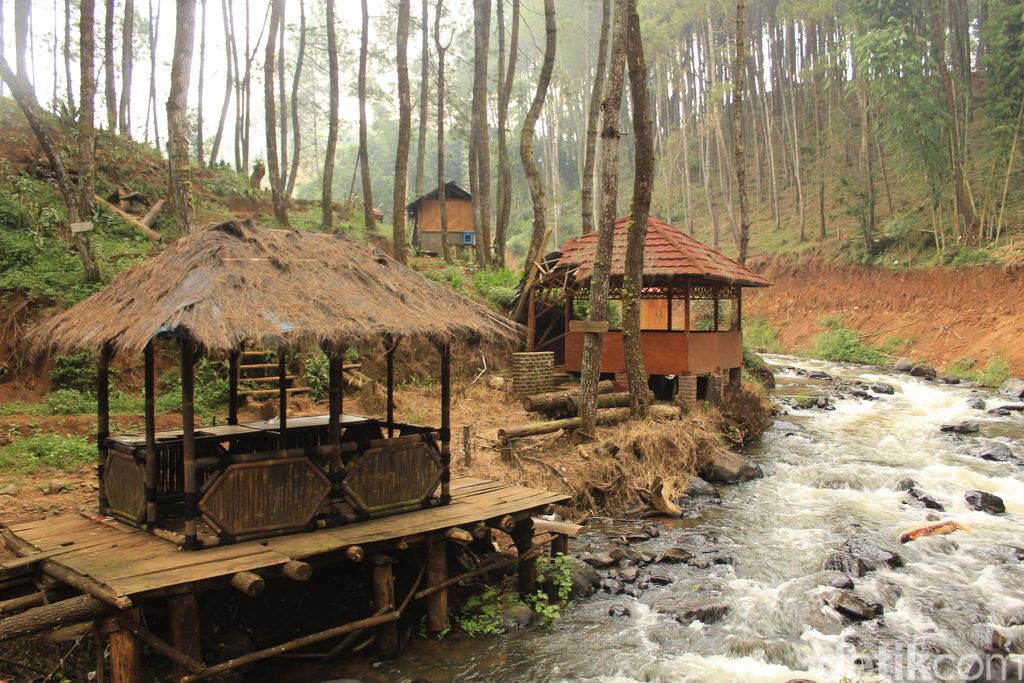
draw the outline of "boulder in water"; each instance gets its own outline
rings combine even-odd
[[[1000,395],[1007,396],[1019,399],[1024,399],[1024,379],[1016,377],[1012,377],[1003,382],[998,391]]]
[[[1011,450],[1006,444],[997,441],[993,441],[973,448],[968,452],[973,456],[985,460],[996,462],[1007,462],[1015,464],[1024,464],[1019,458],[1015,456]]]
[[[601,575],[589,564],[572,556],[570,559],[570,576],[572,583],[570,597],[574,599],[591,597],[594,593],[596,588],[600,585],[601,579]]]
[[[977,490],[970,490],[965,493],[964,499],[973,510],[995,515],[1005,513],[1005,506],[1003,500],[999,497],[991,493]]]
[[[631,611],[628,606],[620,604],[616,604],[611,607],[608,612],[608,615],[612,617],[627,617],[631,616]]]
[[[934,510],[941,511],[945,510],[944,506],[933,498],[920,490],[916,488],[911,488],[907,491],[909,504]]]
[[[913,359],[905,358],[900,358],[895,362],[893,366],[893,370],[900,372],[909,372],[913,369],[914,365]]]
[[[891,385],[887,383],[879,382],[870,384],[870,390],[873,392],[878,394],[891,395],[895,393],[895,388]]]
[[[920,363],[914,365],[909,373],[913,376],[931,380],[935,379],[937,375],[937,372],[934,367],[926,363]]]
[[[897,553],[881,547],[863,538],[853,537],[845,542],[839,549],[839,551],[848,553],[865,564],[868,570],[874,570],[884,565],[894,569],[904,566],[904,561]]]
[[[807,372],[807,377],[811,379],[826,380],[831,380],[832,376],[824,371],[816,370],[812,370]]]
[[[761,468],[744,457],[730,451],[720,451],[712,454],[710,460],[701,473],[704,479],[709,482],[731,484],[743,482],[764,476]]]
[[[961,380],[959,376],[951,373],[947,373],[942,376],[941,379],[942,382],[949,385],[955,385],[960,384]]]
[[[826,592],[823,596],[827,605],[845,617],[855,621],[865,621],[875,618],[883,612],[882,606],[876,603],[871,603],[854,593],[846,590],[833,589]]]
[[[975,420],[966,420],[961,422],[952,424],[944,424],[940,426],[940,431],[962,434],[967,434],[978,433],[980,430],[979,422]]]
[[[729,605],[721,601],[720,592],[716,590],[700,591],[695,595],[678,598],[663,598],[654,602],[651,606],[656,612],[670,615],[680,623],[686,625],[696,620],[706,624],[714,623],[722,619],[730,610]]]
[[[819,585],[840,589],[854,589],[854,580],[847,574],[836,571],[824,571],[819,574]]]
[[[985,399],[979,396],[973,396],[966,401],[968,406],[977,410],[986,410],[986,403]]]
[[[853,577],[862,577],[869,570],[865,563],[848,552],[836,551],[831,554],[822,564],[822,571],[837,572]]]
[[[579,558],[592,567],[603,568],[616,564],[617,560],[608,552],[597,552],[599,553],[585,554]]]
[[[895,491],[909,491],[915,489],[917,485],[913,479],[909,477],[903,477],[896,480],[892,485],[892,489]]]
[[[688,562],[693,556],[691,552],[683,548],[676,547],[667,549],[660,554],[656,561],[660,563],[669,563],[671,564]]]

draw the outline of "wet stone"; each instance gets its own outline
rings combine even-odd
[[[1006,417],[1010,415],[1010,411],[1006,410],[1005,408],[1000,407],[987,411],[989,414],[1002,417]]]
[[[627,547],[620,547],[611,550],[609,554],[612,559],[618,562],[627,561],[631,563],[636,564],[641,561],[641,555],[636,551]]]
[[[868,570],[876,569],[883,565],[893,568],[903,567],[904,563],[903,559],[895,552],[885,549],[863,538],[854,537],[848,540],[840,547],[840,551],[847,552],[864,563]]]
[[[961,422],[952,424],[944,424],[940,426],[940,430],[944,432],[963,434],[967,434],[978,433],[980,430],[980,426],[977,420],[966,420]]]
[[[674,582],[674,579],[670,576],[666,574],[656,572],[647,577],[647,581],[652,585],[668,585]]]
[[[643,527],[641,531],[649,538],[657,538],[660,534],[659,530],[656,526],[648,525]]]
[[[629,567],[620,571],[617,576],[620,581],[628,583],[632,583],[638,578],[639,572],[638,567]]]
[[[822,570],[837,572],[853,577],[860,577],[864,576],[868,569],[865,563],[848,552],[837,551],[832,553],[822,564]]]
[[[651,537],[649,535],[641,533],[635,533],[631,534],[627,534],[625,537],[626,542],[631,544],[644,542],[649,541]]]
[[[991,493],[977,490],[970,490],[965,493],[964,499],[973,510],[995,515],[1005,513],[1005,506],[1003,500],[999,497]]]
[[[1024,399],[1024,379],[1016,377],[1012,377],[1003,382],[998,391],[999,395],[1008,396],[1014,398],[1020,398]]]
[[[968,406],[977,410],[986,410],[986,402],[984,398],[980,397],[972,397],[967,400]]]
[[[887,395],[891,395],[895,393],[895,390],[893,386],[886,383],[878,382],[870,385],[870,390],[875,393],[880,394]]]
[[[616,564],[617,560],[610,553],[604,552],[598,552],[600,553],[586,554],[581,557],[581,559],[592,567],[603,568]]]
[[[683,548],[675,547],[677,548],[670,548],[662,552],[660,556],[659,555],[656,562],[663,563],[683,563],[689,561],[692,557],[692,553]]]
[[[820,585],[823,585],[839,589],[854,589],[854,581],[849,575],[836,571],[824,571],[821,576]]]
[[[1020,459],[1015,456],[1010,448],[1005,443],[994,441],[973,448],[969,451],[970,455],[984,460],[998,462],[1010,462],[1016,464],[1024,464]]]
[[[626,605],[620,604],[616,604],[611,607],[608,612],[609,616],[618,618],[619,617],[627,617],[631,616],[631,611]]]
[[[945,507],[940,503],[930,496],[916,488],[912,488],[907,491],[908,503],[915,506],[940,511],[944,511]]]
[[[807,377],[811,379],[826,380],[831,380],[832,376],[824,371],[816,370],[812,370],[807,372]]]
[[[900,372],[909,372],[913,369],[914,365],[913,361],[908,358],[901,358],[896,361],[893,366],[893,370]]]
[[[951,385],[955,385],[960,384],[961,380],[959,376],[949,373],[942,376],[941,381],[946,384]]]
[[[854,593],[844,590],[833,590],[824,595],[826,604],[845,617],[855,621],[863,621],[873,619],[884,611],[881,606],[867,601]]]
[[[892,485],[892,489],[895,491],[910,491],[916,488],[917,484],[912,478],[904,477],[896,480]]]
[[[912,376],[928,379],[935,379],[937,375],[935,368],[928,364],[923,363],[914,365],[910,371]]]
[[[618,594],[622,592],[622,584],[618,581],[614,579],[603,579],[600,586],[602,590],[613,595]]]

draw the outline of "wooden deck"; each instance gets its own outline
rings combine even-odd
[[[108,518],[71,515],[12,524],[5,530],[21,544],[29,544],[39,552],[33,554],[27,545],[19,554],[26,556],[12,562],[19,564],[44,560],[85,579],[109,601],[137,600],[147,594],[172,592],[176,587],[225,579],[238,572],[268,570],[294,560],[342,560],[345,549],[353,545],[372,550],[374,545],[419,540],[430,533],[509,515],[521,520],[548,505],[567,502],[566,495],[472,478],[453,479],[451,504],[327,529],[188,552],[180,551],[176,544]]]

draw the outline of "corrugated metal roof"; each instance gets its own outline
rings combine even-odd
[[[753,287],[770,286],[770,282],[739,263],[659,219],[651,216],[648,221],[644,255],[644,277],[663,279],[675,276],[689,276]],[[593,233],[569,239],[562,245],[562,256],[557,265],[576,268],[576,281],[585,280],[591,278],[598,233]],[[613,278],[623,276],[624,272],[629,216],[618,220],[615,225],[611,272]]]

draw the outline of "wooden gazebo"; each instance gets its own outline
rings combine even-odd
[[[641,301],[641,333],[645,367],[657,394],[678,393],[681,399],[693,401],[702,396],[708,383],[699,379],[726,374],[726,381],[738,381],[742,360],[742,288],[770,286],[768,280],[730,258],[655,217],[650,217],[646,233]],[[556,363],[572,374],[581,372],[588,286],[593,273],[598,234],[592,233],[567,240],[558,252],[547,259],[549,266],[527,294],[528,349],[554,352]],[[610,278],[608,331],[604,332],[601,372],[610,376],[626,371],[621,326],[621,299],[629,218],[621,218],[615,226]]]
[[[38,360],[57,352],[87,349],[98,353],[99,504],[101,512],[192,549],[344,524],[449,503],[451,348],[455,342],[509,342],[519,336],[519,326],[425,278],[376,249],[338,234],[259,229],[247,221],[216,224],[184,237],[162,253],[117,276],[108,287],[36,328],[29,337],[30,350]],[[441,425],[427,426],[396,423],[393,408],[393,365],[396,348],[406,338],[426,339],[438,349],[441,389]],[[343,414],[342,358],[347,346],[382,343],[387,358],[387,413],[385,419]],[[276,420],[239,424],[236,364],[247,344],[277,351],[281,379]],[[289,419],[284,359],[287,349],[321,347],[329,359],[329,414]],[[145,383],[145,432],[137,436],[111,436],[109,412],[109,366],[114,356],[143,356]],[[232,369],[227,424],[195,425],[195,360],[203,355],[226,357]],[[174,344],[180,349],[182,429],[159,432],[155,426],[155,350],[160,345]]]

